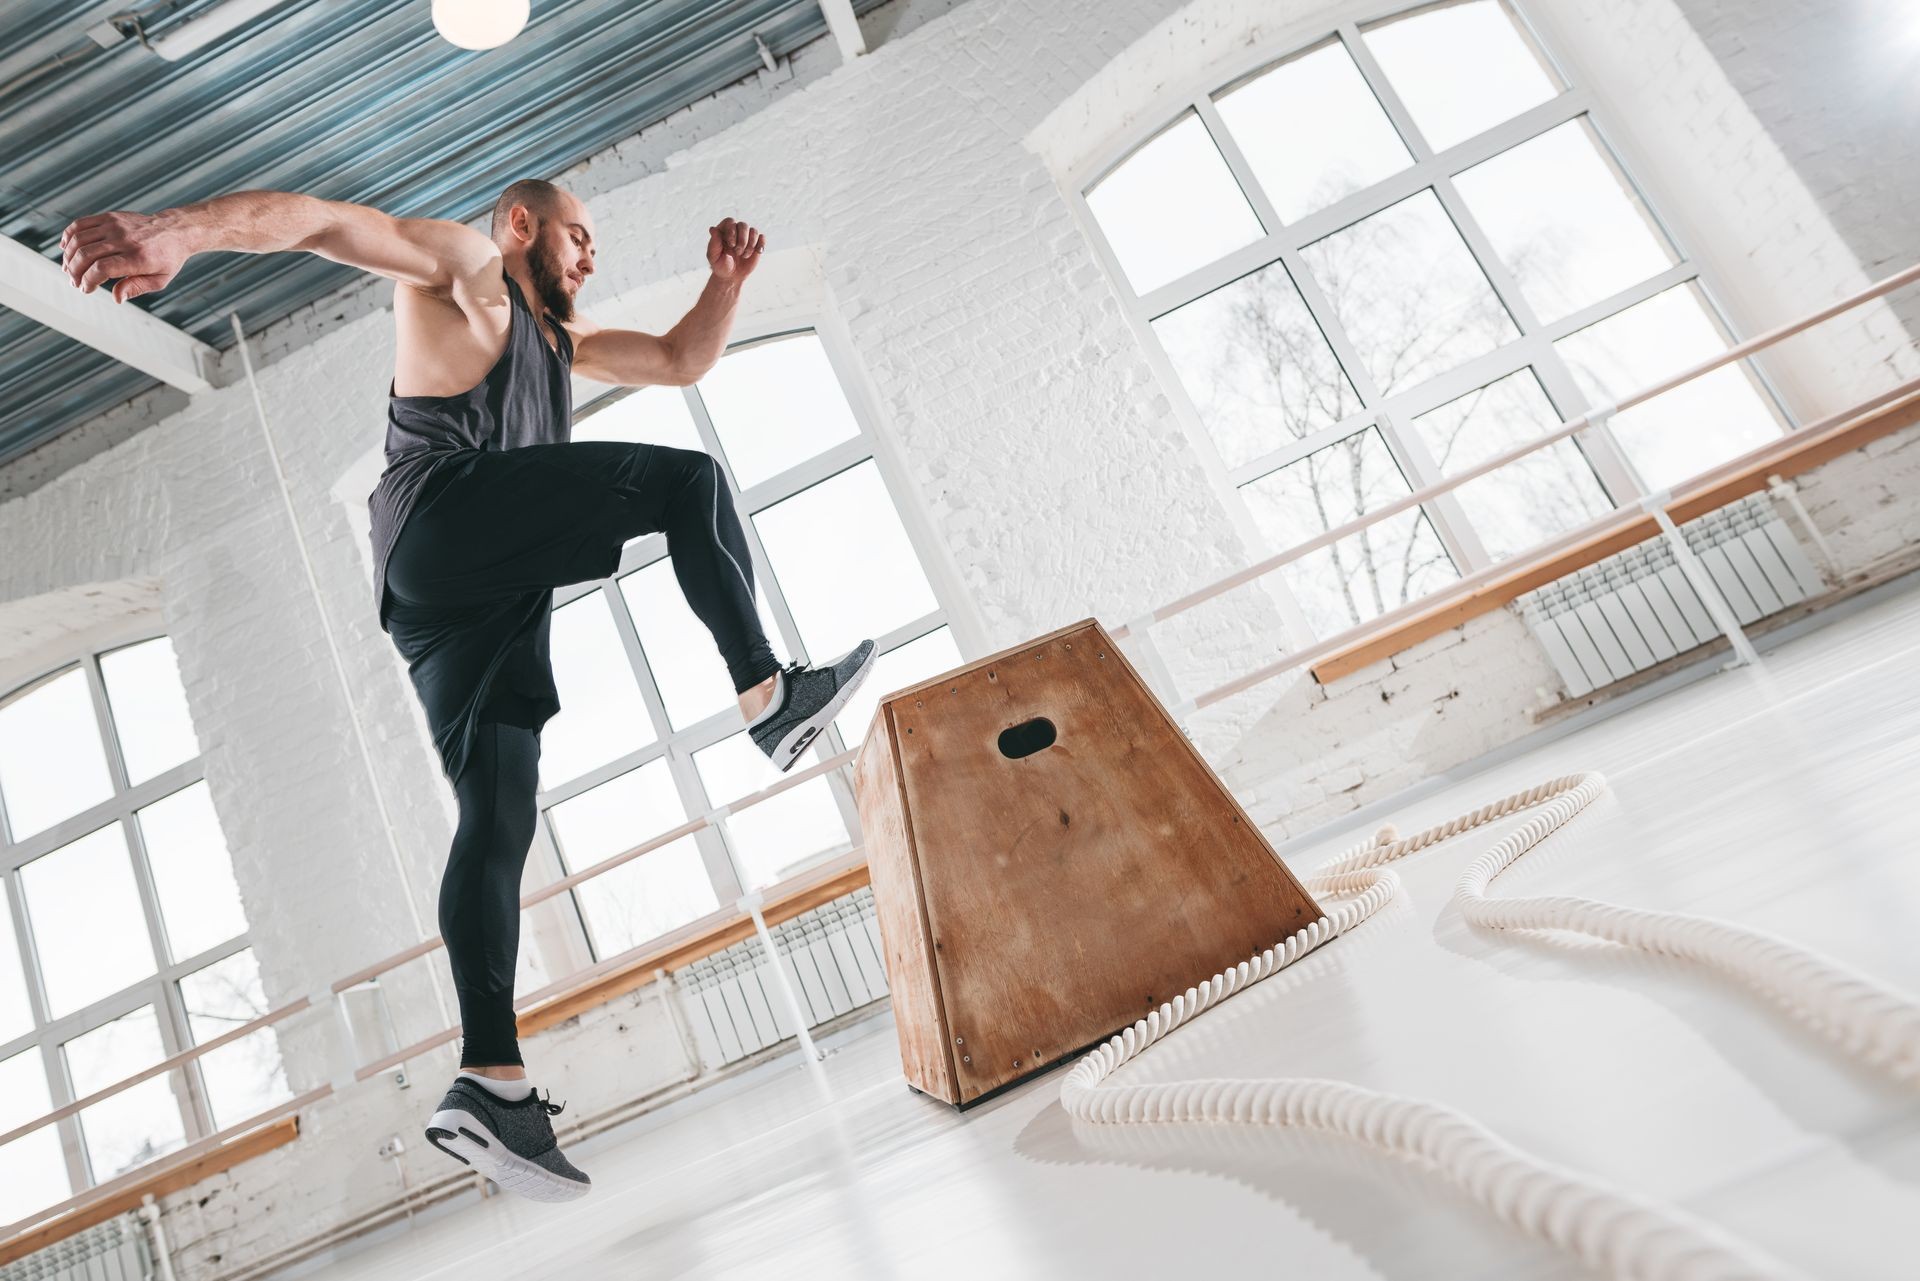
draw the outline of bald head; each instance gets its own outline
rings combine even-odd
[[[535,178],[515,181],[502,192],[493,209],[490,234],[496,243],[504,244],[510,234],[512,209],[523,205],[536,219],[545,220],[558,218],[565,213],[570,202],[568,193],[553,183]]]

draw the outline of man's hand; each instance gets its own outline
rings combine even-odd
[[[126,210],[83,217],[70,223],[62,233],[63,267],[74,285],[89,294],[111,279],[113,300],[120,302],[159,290],[173,279],[193,250],[179,225],[165,214],[150,215]]]
[[[710,229],[707,256],[712,275],[723,283],[736,284],[745,280],[757,264],[765,245],[765,237],[751,226],[730,217]]]

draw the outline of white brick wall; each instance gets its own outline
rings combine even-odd
[[[1914,76],[1920,69],[1920,13],[1906,0],[1677,0],[1702,41],[1868,273],[1877,278],[1920,261],[1920,135],[1912,126],[1920,104]],[[1910,333],[1920,334],[1920,289],[1908,289],[1890,301]]]
[[[1706,282],[1741,332],[1750,337],[1861,289],[1874,279],[1920,259],[1918,247],[1902,261],[1864,265],[1835,227],[1842,192],[1816,196],[1800,168],[1816,157],[1788,155],[1736,89],[1674,0],[1524,0],[1525,8],[1578,82],[1593,88],[1619,132],[1612,139],[1635,178],[1645,185],[1685,250],[1701,263]],[[1920,370],[1913,339],[1883,299],[1784,343],[1761,361],[1803,422],[1839,410]],[[1747,26],[1755,31],[1771,30],[1784,6],[1728,0],[1721,7],[1756,12]],[[1875,216],[1890,221],[1908,217],[1908,211],[1891,207]],[[1846,66],[1830,65],[1829,76],[1852,74]],[[1715,7],[1706,0],[1694,0],[1694,9]]]
[[[582,306],[599,319],[652,316],[700,276],[701,229],[728,212],[762,225],[785,274],[749,292],[745,328],[811,308],[856,368],[896,493],[973,646],[1000,647],[1091,613],[1116,624],[1251,559],[1242,517],[1200,465],[1061,189],[1061,174],[1156,122],[1165,104],[1254,40],[1275,48],[1387,5],[1244,0],[902,0],[864,21],[874,52],[849,65],[823,40],[782,68],[695,105],[562,177],[590,200],[601,232],[601,268]],[[279,1002],[413,940],[412,914],[430,929],[454,811],[403,667],[372,615],[363,522],[368,452],[379,444],[392,342],[383,283],[350,290],[263,337],[261,386],[325,604],[312,599],[245,383],[219,388],[129,436],[126,415],[82,430],[107,449],[26,459],[0,478],[0,619],[30,623],[36,647],[100,620],[103,589],[156,612],[175,640],[220,819],[232,845],[270,999]],[[1516,620],[1498,612],[1334,687],[1276,682],[1194,718],[1195,738],[1263,822],[1293,833],[1516,736],[1551,672]],[[1860,265],[1711,62],[1698,62],[1670,0],[1543,1],[1597,76],[1618,75],[1643,112],[1622,119],[1660,184],[1693,147],[1730,170],[1767,164],[1773,204],[1747,199],[1717,211],[1706,187],[1684,195],[1696,243],[1733,254],[1756,327],[1852,286]],[[420,1090],[371,1085],[310,1110],[300,1144],[170,1200],[184,1281],[210,1277],[386,1199],[392,1176],[373,1148],[395,1130],[411,1136],[454,1056],[446,1050],[413,1064]],[[682,1049],[636,995],[535,1042],[529,1054],[558,1097],[618,1099],[685,1071]],[[1156,633],[1183,690],[1200,691],[1279,653],[1281,608],[1255,585]],[[1889,445],[1901,467],[1821,491],[1815,517],[1851,554],[1867,557],[1912,538],[1913,450]],[[445,961],[437,955],[401,975],[392,996],[403,1042],[437,1028]],[[321,608],[334,627],[404,866],[396,869],[321,632]],[[326,1078],[311,1029],[286,1038],[295,1088]],[[1814,365],[1845,370],[1872,335],[1858,331]],[[1848,392],[1825,373],[1807,380],[1808,396]],[[414,1178],[439,1172],[421,1151]]]

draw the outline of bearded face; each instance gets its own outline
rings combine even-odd
[[[535,291],[548,314],[561,323],[571,322],[574,316],[572,291],[569,287],[568,270],[563,261],[561,246],[565,238],[541,234],[528,256],[528,266]]]

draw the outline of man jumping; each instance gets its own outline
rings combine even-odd
[[[123,211],[78,218],[62,234],[64,270],[85,293],[107,285],[118,303],[164,288],[193,253],[306,251],[395,280],[396,368],[390,384],[384,470],[369,498],[376,615],[405,659],[458,805],[459,819],[439,894],[439,920],[462,1013],[462,1069],[425,1131],[437,1148],[534,1200],[564,1200],[586,1194],[591,1181],[559,1152],[548,1118],[565,1107],[535,1095],[522,1064],[512,1003],[518,950],[520,881],[535,828],[541,728],[560,708],[549,659],[552,590],[614,573],[627,540],[663,530],[678,584],[726,661],[751,738],[785,772],[846,703],[873,665],[872,640],[825,665],[779,664],[758,621],[750,553],[720,463],[706,452],[615,442],[571,442],[571,374],[614,385],[691,385],[723,355],[740,294],[766,246],[763,234],[731,217],[708,229],[709,278],[696,304],[663,336],[601,327],[574,312],[574,299],[595,269],[594,221],[583,203],[552,183],[530,178],[509,185],[494,205],[490,237],[457,222],[391,216],[372,208],[289,193],[247,190],[149,215]]]

